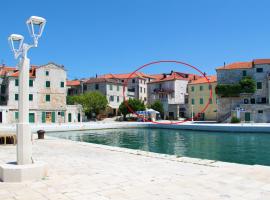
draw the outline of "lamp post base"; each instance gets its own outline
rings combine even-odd
[[[17,165],[14,161],[14,163],[1,164],[0,167],[0,180],[4,182],[21,182],[25,181],[38,180],[44,178],[46,175],[47,177],[47,167],[46,163],[42,162],[36,162],[32,164],[21,165]]]

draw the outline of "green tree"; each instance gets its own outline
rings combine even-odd
[[[89,92],[76,96],[69,97],[67,98],[67,102],[73,104],[81,104],[85,113],[88,118],[92,118],[91,117],[94,112],[96,116],[97,115],[99,114],[107,108],[108,102],[106,96],[97,91],[93,91],[95,92]]]
[[[163,117],[164,112],[163,103],[162,105],[161,101],[157,100],[156,101],[152,103],[149,107],[159,112],[160,112],[160,113]]]
[[[140,111],[141,111],[145,110],[145,106],[143,102],[143,101],[136,99],[129,99],[128,101],[124,102],[121,103],[119,107],[119,109],[120,113],[124,116],[124,120],[126,120],[126,115],[130,113],[132,112],[128,109],[127,105],[131,108],[133,112]]]
[[[254,80],[252,78],[247,76],[248,77],[246,77],[241,80],[240,81],[239,83],[241,87],[241,92],[244,93],[254,93],[256,90],[256,84]]]

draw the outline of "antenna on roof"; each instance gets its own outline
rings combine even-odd
[[[1,59],[1,64],[3,68],[5,65],[4,59]]]

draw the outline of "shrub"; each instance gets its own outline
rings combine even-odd
[[[240,119],[236,118],[238,117],[233,116],[231,119],[231,123],[240,123]]]

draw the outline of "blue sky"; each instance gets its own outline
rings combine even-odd
[[[194,0],[99,0],[53,1],[3,0],[1,4],[0,20],[1,24],[0,39],[0,61],[10,66],[17,64],[8,46],[7,37],[12,33],[19,33],[24,35],[27,41],[31,41],[24,21],[31,15],[41,16],[47,19],[47,24],[37,49],[33,49],[29,54],[32,64],[40,65],[52,61],[64,65],[67,69],[69,78],[77,78],[94,76],[96,74],[129,72],[146,63],[158,60],[178,60],[192,64],[208,74],[215,74],[215,67],[220,66],[225,62],[246,61],[256,58],[270,58],[270,2],[266,0],[255,1],[247,0],[208,0],[202,1]],[[151,67],[143,71],[150,73],[156,73],[169,70],[190,71],[182,66],[163,65],[155,68]]]

